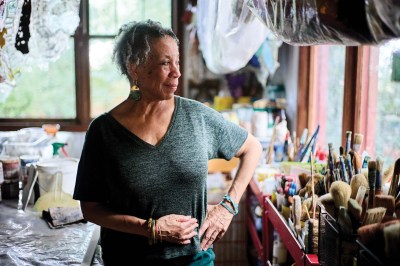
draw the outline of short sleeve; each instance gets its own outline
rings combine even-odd
[[[246,140],[248,136],[248,132],[243,128],[236,124],[230,121],[226,120],[222,124],[221,129],[218,136],[218,156],[228,160],[232,159],[242,146]]]

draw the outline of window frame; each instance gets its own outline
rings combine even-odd
[[[372,110],[377,107],[378,79],[378,73],[370,73],[370,65],[378,64],[379,60],[378,54],[380,48],[372,46],[363,45],[359,46],[347,46],[345,56],[344,91],[342,125],[341,143],[344,148],[346,137],[346,131],[350,131],[354,133],[360,133],[364,135],[364,140],[361,147],[361,151],[366,148],[371,151],[375,151],[375,140],[376,134],[375,127],[371,121],[376,121],[370,118],[375,115]],[[301,46],[300,52],[298,84],[297,115],[297,124],[296,128],[297,132],[301,132],[305,128],[315,128],[317,111],[315,101],[315,94],[318,89],[313,81],[313,75],[316,65],[315,50],[313,46]]]
[[[43,119],[39,118],[35,119],[24,119],[0,118],[0,131],[13,131],[28,127],[41,127],[43,124],[54,123],[60,124],[61,131],[86,131],[89,124],[93,119],[90,115],[90,80],[89,57],[89,0],[81,0],[79,12],[80,20],[79,24],[74,35],[75,69],[76,106],[76,118],[72,119]],[[176,35],[181,40],[180,44],[181,80],[184,81],[184,64],[183,56],[184,46],[183,42],[184,26],[180,19],[184,11],[184,1],[171,0],[171,16],[172,20],[171,22],[172,28]],[[183,82],[180,82],[176,94],[183,95]],[[96,36],[91,36],[91,38],[96,38]],[[108,36],[101,36],[105,38]]]

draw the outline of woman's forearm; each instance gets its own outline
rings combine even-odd
[[[230,188],[228,193],[233,200],[237,203],[239,202],[246,188],[250,181],[253,176],[255,169],[259,163],[259,161],[262,151],[262,147],[259,141],[253,136],[250,133],[245,142],[239,151],[236,156],[240,158],[240,163],[236,175]]]
[[[148,237],[149,233],[147,229],[147,221],[130,215],[118,214],[110,210],[102,204],[95,202],[81,202],[81,207],[83,215],[86,220],[96,224],[100,226],[127,233],[145,236]]]

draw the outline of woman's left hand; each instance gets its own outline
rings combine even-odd
[[[215,242],[222,238],[230,224],[232,220],[233,216],[227,209],[222,206],[223,205],[217,204],[219,205],[208,205],[208,212],[206,218],[199,231],[199,235],[201,238],[201,246],[202,250],[206,250]]]

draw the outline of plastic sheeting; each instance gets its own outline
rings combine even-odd
[[[250,10],[278,37],[285,42],[294,45],[340,44],[347,45],[378,44],[386,40],[400,37],[400,1],[396,0],[286,0],[247,0],[247,4]]]
[[[254,16],[247,6],[245,0],[217,0],[199,0],[197,3],[197,32],[202,53],[208,69],[216,74],[226,74],[231,73],[245,67],[267,38],[276,39],[276,38],[261,21]]]
[[[18,266],[43,265],[81,265],[90,242],[92,234],[95,229],[96,225],[89,223],[84,223],[69,225],[59,229],[50,229],[46,222],[37,213],[26,211],[25,213],[17,211],[15,204],[10,201],[4,201],[0,203],[0,264],[10,266],[14,265]],[[97,260],[98,256],[94,260],[93,264],[101,265],[103,263]]]

